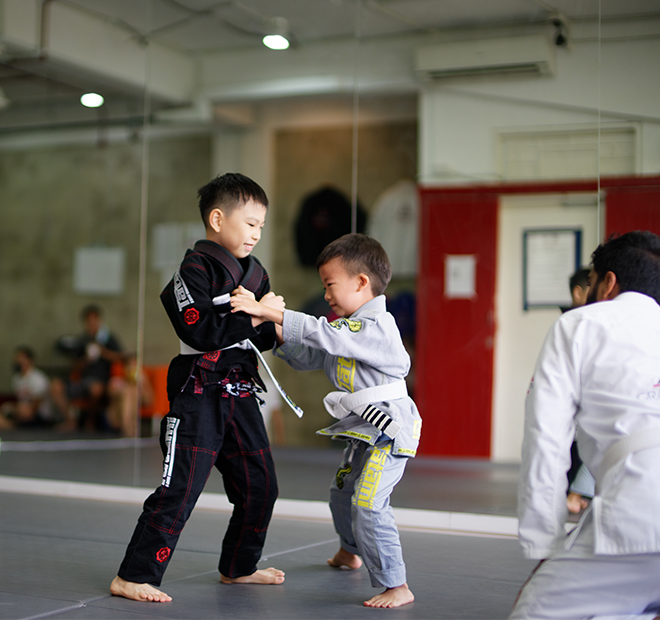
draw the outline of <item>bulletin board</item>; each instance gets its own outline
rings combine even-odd
[[[563,307],[572,305],[569,287],[569,279],[580,267],[582,235],[581,229],[534,229],[523,231],[523,306],[526,311],[534,308]]]

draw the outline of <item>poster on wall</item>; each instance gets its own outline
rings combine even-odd
[[[120,247],[88,246],[77,248],[75,252],[74,261],[73,288],[76,293],[87,295],[121,295],[124,291],[125,257],[125,249]]]
[[[523,231],[523,305],[525,311],[535,307],[543,308],[572,305],[568,282],[571,276],[580,266],[582,229],[534,229]]]
[[[164,287],[169,281],[181,262],[187,249],[192,248],[197,240],[204,239],[206,235],[204,225],[200,220],[192,222],[174,222],[160,223],[153,226],[152,232],[151,255],[152,267],[161,273],[161,286]]]
[[[445,287],[444,294],[447,299],[471,299],[476,297],[476,269],[477,259],[476,255],[445,255]]]

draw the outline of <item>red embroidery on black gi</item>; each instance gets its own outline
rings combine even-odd
[[[184,315],[184,319],[187,324],[191,325],[195,323],[199,320],[199,312],[195,308],[191,308],[186,311]]]
[[[167,547],[162,547],[156,554],[156,559],[161,563],[165,562],[169,557],[171,553],[171,549]]]
[[[203,355],[204,358],[210,361],[214,362],[218,360],[220,356],[221,352],[219,351],[215,351],[211,352],[208,352]]]

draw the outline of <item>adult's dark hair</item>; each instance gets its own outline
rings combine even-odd
[[[227,173],[217,177],[198,190],[199,206],[201,216],[205,226],[208,225],[208,215],[214,208],[219,208],[227,215],[250,200],[262,205],[268,208],[268,199],[264,190],[253,180],[239,173]]]
[[[569,280],[569,291],[572,292],[575,287],[578,286],[583,289],[589,289],[589,280],[590,268],[581,268],[572,275]]]
[[[615,274],[621,292],[633,291],[648,295],[660,303],[660,237],[648,231],[634,231],[618,236],[613,236],[604,243],[598,246],[592,255],[592,264],[597,276],[596,287],[610,270]]]
[[[335,258],[340,258],[346,271],[352,276],[362,273],[368,275],[370,279],[372,292],[376,296],[383,294],[391,278],[392,273],[389,259],[382,245],[373,238],[361,233],[349,233],[328,244],[319,255],[316,262],[317,269]]]

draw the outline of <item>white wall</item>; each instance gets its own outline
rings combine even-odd
[[[420,94],[420,181],[425,184],[492,180],[497,178],[497,135],[504,131],[525,129],[534,130],[550,130],[554,127],[565,129],[582,124],[633,123],[639,128],[642,149],[637,172],[649,174],[660,174],[660,119],[657,104],[660,99],[660,81],[651,77],[657,72],[655,59],[660,58],[660,37],[622,40],[604,40],[600,47],[596,39],[574,43],[569,50],[558,50],[556,74],[551,77],[455,80],[427,85]]]

